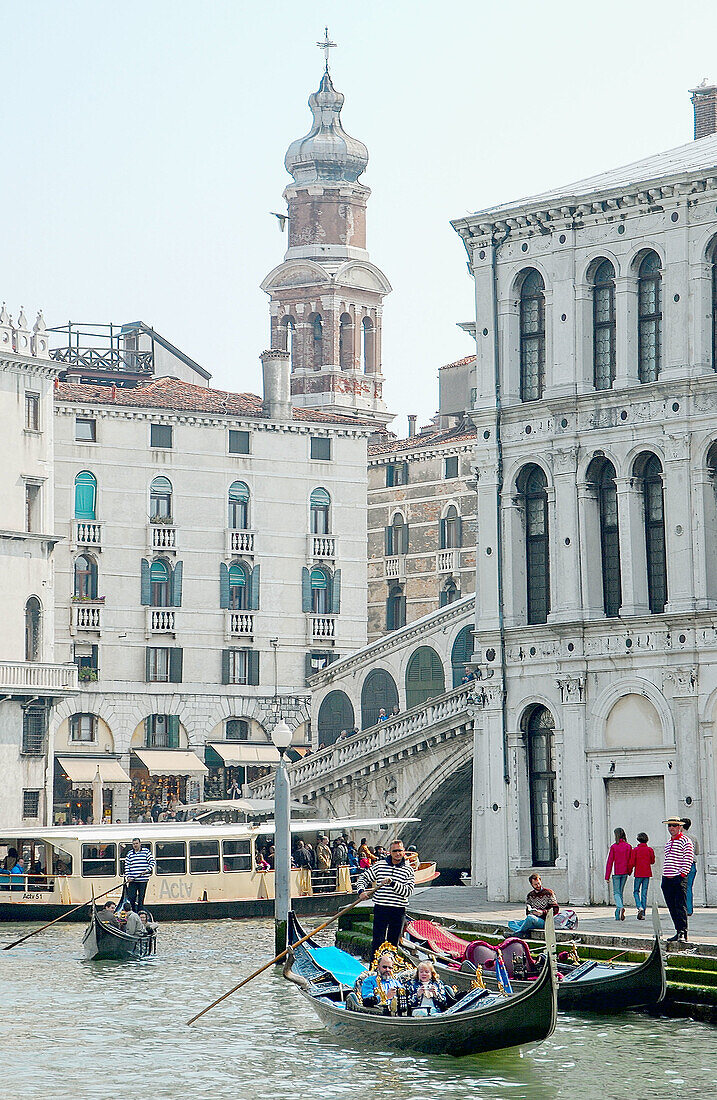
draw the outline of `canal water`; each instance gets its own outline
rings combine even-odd
[[[615,1017],[560,1016],[553,1038],[526,1050],[455,1059],[356,1049],[329,1036],[306,1010],[298,993],[274,967],[189,1028],[185,1020],[273,955],[273,925],[267,921],[216,921],[162,925],[157,957],[136,963],[94,963],[81,960],[82,926],[60,924],[8,952],[0,951],[0,1013],[3,1059],[1,1094],[30,1100],[137,1100],[361,1100],[570,1100],[709,1097],[717,1094],[717,1028],[685,1020],[654,1019],[634,1012]],[[30,929],[29,925],[1,925],[0,941],[9,942]]]

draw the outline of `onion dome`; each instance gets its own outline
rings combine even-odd
[[[285,166],[298,186],[324,181],[355,183],[368,164],[368,151],[363,143],[349,136],[343,128],[340,116],[345,96],[335,90],[327,70],[316,92],[311,95],[308,102],[314,119],[310,132],[290,145],[285,158]]]

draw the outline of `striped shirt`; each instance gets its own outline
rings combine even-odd
[[[694,849],[691,841],[683,832],[671,838],[665,846],[664,854],[663,873],[664,877],[672,877],[688,874],[694,861]]]
[[[143,847],[136,853],[134,849],[130,849],[125,858],[125,877],[142,881],[147,881],[151,875],[155,867],[155,860],[147,847]]]
[[[359,893],[370,888],[377,883],[383,883],[373,896],[374,903],[382,906],[405,908],[413,892],[415,884],[414,872],[408,860],[404,858],[398,866],[394,866],[389,855],[387,859],[376,862],[372,867],[365,869],[358,879],[356,888]],[[393,887],[387,884],[393,879]]]

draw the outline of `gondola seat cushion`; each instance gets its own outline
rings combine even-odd
[[[480,966],[482,970],[494,971],[497,957],[497,952],[495,948],[484,941],[477,940],[468,944],[466,950],[466,959],[476,968]]]

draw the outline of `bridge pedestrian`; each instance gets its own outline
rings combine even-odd
[[[402,840],[397,839],[392,842],[388,856],[376,862],[361,874],[356,885],[360,901],[369,898],[369,889],[373,886],[379,886],[374,895],[373,928],[371,958],[375,958],[375,953],[385,941],[398,946],[405,918],[406,908],[415,887],[414,871],[406,857],[405,849]]]

